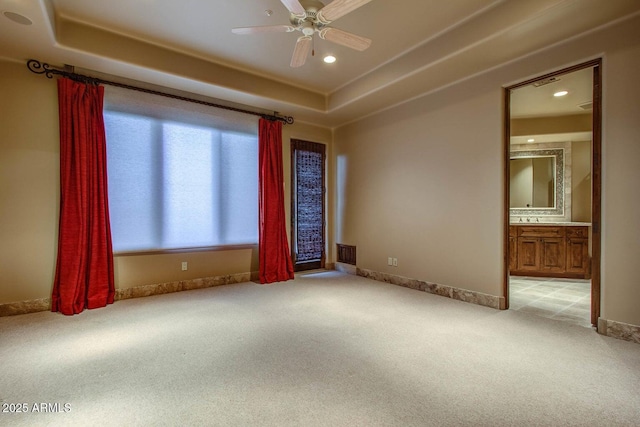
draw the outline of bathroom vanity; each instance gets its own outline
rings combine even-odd
[[[572,222],[572,210],[575,203],[572,191],[572,166],[571,143],[555,143],[553,144],[538,144],[534,147],[527,145],[512,145],[510,168],[510,199],[509,256],[509,271],[511,275],[590,279],[591,275],[590,244],[590,222]],[[587,207],[582,200],[581,210],[583,218]]]
[[[584,223],[512,223],[509,228],[510,275],[590,279],[589,233],[589,225]]]

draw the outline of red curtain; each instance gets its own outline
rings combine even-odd
[[[293,266],[287,240],[284,204],[284,187],[282,152],[282,122],[260,119],[259,126],[259,277],[262,284],[289,280],[294,278]]]
[[[52,298],[52,311],[59,311],[66,315],[76,314],[87,308],[98,308],[114,302],[115,293],[113,267],[113,258],[108,208],[106,154],[106,142],[103,117],[103,87],[81,83],[63,78],[58,81],[60,135],[60,210],[57,263]]]

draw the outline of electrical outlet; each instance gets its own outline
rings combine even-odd
[[[392,257],[388,257],[388,266],[392,266],[393,264],[393,259]]]
[[[181,265],[182,272],[183,271],[187,271],[188,269],[188,263],[185,261],[183,261]]]
[[[398,266],[398,262],[397,258],[393,258],[393,266],[396,267]]]

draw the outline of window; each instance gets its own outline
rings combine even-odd
[[[258,153],[257,132],[244,129],[226,129],[207,117],[212,111],[187,113],[182,109],[168,108],[161,114],[149,114],[130,112],[142,108],[119,108],[123,104],[114,102],[105,106],[104,116],[107,140],[109,199],[113,247],[115,252],[130,251],[160,250],[258,243]],[[174,121],[163,116],[178,117]]]
[[[291,139],[292,163],[292,250],[294,258],[294,270],[299,271],[325,267],[325,206],[324,202],[325,194],[325,145],[313,142]]]

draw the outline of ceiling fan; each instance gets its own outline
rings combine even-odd
[[[290,25],[259,26],[235,28],[231,30],[235,34],[247,34],[270,33],[301,31],[303,35],[298,38],[293,52],[290,67],[298,67],[303,66],[312,48],[313,35],[317,33],[320,38],[360,51],[367,49],[371,45],[371,40],[327,25],[354,10],[370,2],[372,0],[334,0],[326,6],[320,0],[280,0],[290,12]]]

